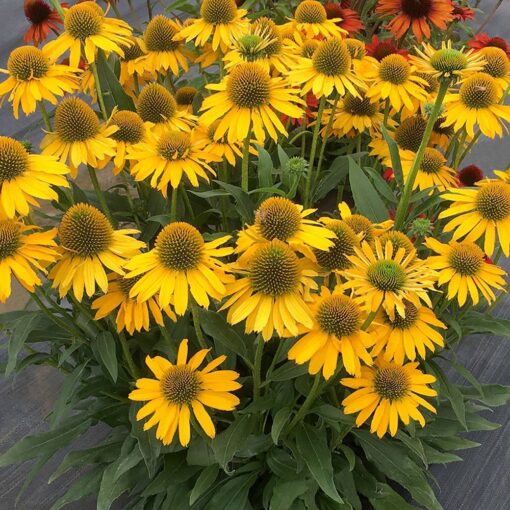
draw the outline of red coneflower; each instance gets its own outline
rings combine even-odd
[[[377,35],[373,35],[372,38],[371,43],[367,43],[365,47],[366,54],[374,58],[380,62],[388,55],[398,53],[407,58],[408,53],[409,52],[403,49],[399,49],[396,45],[392,40],[380,40]]]
[[[474,19],[475,15],[473,9],[470,8],[466,6],[462,6],[454,2],[453,3],[453,10],[452,14],[456,20],[465,21]]]
[[[364,26],[360,19],[358,12],[347,7],[344,7],[344,2],[339,3],[335,2],[326,2],[324,5],[328,19],[342,19],[336,24],[351,34],[364,29]]]
[[[43,0],[24,0],[24,13],[27,19],[30,23],[30,26],[24,36],[24,41],[27,43],[33,42],[37,46],[48,37],[50,29],[53,30],[58,30],[62,24],[62,20],[57,11],[53,9],[48,3]],[[67,7],[67,4],[62,4],[63,7]]]
[[[453,7],[451,0],[380,0],[375,12],[392,17],[387,26],[390,31],[398,39],[404,36],[410,28],[411,28],[419,43],[425,38],[429,39],[431,35],[429,22],[436,26],[439,30],[447,30],[447,22],[451,22],[454,18],[452,13]]]
[[[501,49],[506,52],[507,55],[510,59],[510,46],[504,38],[496,36],[497,37],[491,37],[486,33],[480,33],[467,43],[469,47],[478,50],[487,47],[496,47]]]
[[[465,167],[458,171],[457,176],[458,181],[460,187],[470,187],[475,185],[476,183],[484,178],[484,174],[483,170],[476,165],[472,164]]]

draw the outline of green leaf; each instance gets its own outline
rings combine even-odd
[[[281,169],[287,168],[286,167],[290,159],[289,157],[283,148],[279,145],[277,147],[277,152]]]
[[[510,386],[495,384],[491,384],[489,385],[481,385],[479,390],[474,391],[470,388],[462,388],[461,390],[465,398],[475,400],[492,407],[497,407],[506,404],[510,399]]]
[[[279,482],[275,485],[270,502],[270,510],[289,510],[292,508],[294,501],[308,490],[306,480],[300,479],[296,480]]]
[[[97,336],[94,342],[100,357],[101,361],[106,368],[114,383],[117,381],[118,371],[118,362],[116,354],[116,344],[112,334],[107,331],[102,331]]]
[[[258,175],[259,188],[271,188],[273,185],[272,173],[273,171],[273,163],[270,154],[261,146],[257,144],[256,146],[258,151],[257,176]]]
[[[438,390],[438,394],[448,399],[450,402],[457,418],[464,428],[467,430],[466,417],[466,412],[463,395],[459,388],[448,380],[442,369],[437,364],[431,360],[424,363],[428,370],[427,371],[436,377],[437,381],[435,384],[439,386]]]
[[[442,464],[444,465],[448,463],[462,461],[462,458],[454,454],[446,452],[443,452],[432,447],[430,445],[424,444],[424,448],[428,463],[433,464]]]
[[[221,314],[216,311],[199,308],[198,309],[200,324],[206,334],[225,347],[239,355],[245,360],[249,358],[249,355],[246,341],[235,330],[233,326],[229,325]]]
[[[413,452],[422,462],[425,468],[428,468],[427,458],[424,451],[424,446],[419,438],[409,436],[407,433],[402,430],[398,430],[396,437],[399,440]]]
[[[423,470],[411,460],[406,449],[394,441],[388,439],[380,440],[375,436],[369,432],[364,430],[353,430],[353,434],[357,437],[368,459],[389,479],[397,482],[407,489],[416,501],[424,506],[429,510],[442,510],[441,506],[437,500],[432,489],[428,484]]]
[[[71,374],[67,376],[62,386],[51,416],[50,427],[53,429],[60,422],[64,415],[66,410],[66,405],[73,394],[77,391],[79,383],[78,383],[88,363],[88,360],[75,368]]]
[[[284,408],[279,409],[274,416],[271,431],[271,436],[273,440],[274,444],[278,444],[279,437],[285,425],[288,421],[292,413],[292,408],[286,407],[282,407]]]
[[[96,61],[97,69],[99,80],[103,94],[105,105],[108,115],[112,115],[111,114],[116,105],[119,110],[128,110],[135,111],[133,100],[125,92],[118,79],[106,60],[104,52],[99,49]]]
[[[255,482],[258,476],[258,472],[254,472],[234,477],[230,479],[219,488],[215,492],[205,509],[206,510],[247,510],[252,508],[248,500],[249,490]]]
[[[266,461],[272,473],[276,474],[279,477],[285,479],[294,479],[298,472],[298,466],[296,461],[288,451],[279,448],[273,448],[267,453]]]
[[[356,458],[356,456],[353,450],[347,446],[343,444],[341,444],[339,448],[345,456],[347,461],[348,461],[349,467],[349,471],[353,471],[355,466]]]
[[[205,494],[214,483],[218,477],[219,469],[217,465],[212,465],[205,468],[201,473],[197,479],[193,489],[191,492],[189,502],[192,506],[199,498]]]
[[[227,465],[233,458],[236,452],[243,448],[245,440],[252,430],[253,422],[251,415],[245,415],[236,418],[227,429],[218,435],[212,442],[212,447],[217,461],[224,471],[228,472]]]
[[[364,167],[364,170],[371,178],[375,187],[379,193],[383,197],[390,202],[396,204],[398,200],[394,193],[392,189],[378,171],[370,167]]]
[[[375,510],[416,510],[415,506],[411,505],[401,496],[387,484],[378,483],[377,486],[378,497],[368,499]]]
[[[42,433],[38,435],[25,437],[0,456],[0,467],[22,462],[48,453],[54,453],[68,444],[74,439],[82,434],[91,426],[91,419],[85,419],[81,414],[70,418],[61,423],[61,426],[48,432]]]
[[[345,156],[339,156],[333,161],[329,169],[321,175],[320,180],[314,190],[313,197],[314,202],[322,199],[332,190],[338,187],[340,183],[345,181],[349,168],[349,159]]]
[[[397,184],[400,189],[403,190],[404,186],[402,166],[400,156],[399,149],[394,139],[390,137],[387,130],[385,126],[382,126],[382,132],[383,136],[387,143],[389,150],[392,163],[392,166]]]
[[[441,438],[438,437],[428,439],[428,442],[435,446],[445,451],[452,450],[454,451],[467,449],[476,447],[480,446],[480,443],[475,442],[463,437],[457,436]]]
[[[99,470],[92,470],[79,477],[78,480],[67,489],[67,492],[54,503],[50,510],[59,510],[70,503],[81,499],[91,494],[96,494],[99,489],[102,472]]]
[[[154,476],[156,469],[161,448],[161,442],[155,438],[155,434],[143,430],[143,423],[136,420],[136,412],[141,408],[141,404],[133,403],[131,406],[129,415],[132,427],[131,430],[131,436],[137,439],[138,447],[145,463],[150,479]]]
[[[193,440],[188,448],[187,453],[187,461],[188,465],[195,466],[210,466],[216,462],[214,454],[210,445],[210,440],[206,441],[200,438],[198,438]]]
[[[238,207],[239,212],[246,223],[252,224],[254,217],[254,208],[248,194],[238,187],[230,184],[225,183],[221,181],[214,180],[214,182],[227,191],[234,199]]]
[[[137,442],[132,442],[132,437],[127,437],[126,442],[129,440],[129,445],[133,447],[129,453],[125,453],[121,450],[121,455],[115,471],[113,477],[113,482],[115,482],[125,473],[140,463],[143,459],[139,448]]]
[[[375,222],[381,222],[387,220],[389,216],[388,210],[384,203],[364,172],[352,158],[349,158],[349,180],[354,201],[358,212]]]
[[[335,501],[342,503],[344,502],[338,493],[333,480],[333,470],[331,456],[331,452],[327,444],[326,429],[317,429],[307,424],[303,423],[296,429],[296,442],[298,450],[303,458],[311,474],[326,495]]]
[[[41,316],[40,312],[34,312],[27,316],[24,316],[15,321],[14,326],[9,336],[8,351],[8,359],[5,371],[5,375],[8,376],[14,371],[17,361],[17,357],[24,345],[30,333],[36,328]]]
[[[466,315],[462,323],[467,329],[466,333],[472,333],[480,334],[491,333],[498,336],[510,337],[510,320],[500,318],[487,315],[474,311],[469,311]]]
[[[272,372],[268,380],[271,381],[276,381],[278,382],[285,381],[299,377],[308,373],[308,369],[306,364],[301,365],[297,365],[296,363],[290,361],[285,363]]]

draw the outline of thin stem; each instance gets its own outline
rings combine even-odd
[[[302,120],[302,132],[297,134],[290,142],[291,146],[296,139],[301,135],[302,135],[301,146],[301,157],[304,158],[306,150],[306,140],[305,136],[307,124],[307,116],[306,109]]]
[[[378,310],[370,312],[365,321],[361,327],[361,328],[363,331],[367,330],[371,323],[372,323],[378,312]]]
[[[259,334],[257,340],[257,344],[254,362],[253,375],[253,398],[255,402],[260,396],[261,374],[261,366],[264,344],[264,340],[261,334]]]
[[[195,215],[187,192],[183,184],[181,183],[180,187],[181,191],[181,196],[182,196],[185,207],[186,210],[191,220],[195,220]]]
[[[92,62],[88,64],[92,71],[94,78],[98,99],[103,119],[105,122],[108,118],[107,111],[105,106],[104,99],[101,86],[99,79],[96,63]]]
[[[147,0],[147,5],[148,17],[150,21],[153,17],[152,4],[151,0]]]
[[[126,195],[127,200],[133,214],[133,217],[136,224],[139,230],[141,230],[142,229],[141,224],[137,215],[135,211],[133,198],[132,197],[128,180],[124,170],[123,169],[120,173],[120,175],[121,179],[125,187]]]
[[[92,184],[98,200],[102,210],[112,225],[113,226],[117,225],[108,206],[103,192],[100,186],[95,169],[88,165],[87,165],[90,178]]]
[[[320,151],[319,158],[316,175],[315,174],[314,183],[316,184],[319,178],[322,166],[325,150],[331,130],[337,106],[340,97],[338,93],[331,109],[330,115],[323,137]]]
[[[241,172],[241,187],[244,192],[248,192],[249,188],[249,159],[250,155],[249,152],[251,137],[251,122],[248,130],[248,134],[243,143],[242,163]]]
[[[441,106],[448,89],[449,84],[449,80],[444,80],[440,82],[438,94],[429,118],[426,127],[422,140],[413,162],[405,185],[403,194],[397,208],[394,227],[395,230],[402,230],[403,228],[416,177],[419,170],[432,133],[433,128],[440,112]]]
[[[227,215],[229,202],[227,196],[220,196],[220,206],[221,210],[223,227],[226,233],[229,231],[229,224]],[[228,181],[228,171],[227,162],[224,158],[223,161],[219,164],[218,168],[219,172],[219,177],[221,181],[227,183]]]
[[[63,9],[61,5],[59,0],[49,0],[49,2],[52,6],[58,13],[62,19],[63,20],[64,20],[65,14]]]
[[[307,413],[309,409],[316,399],[320,393],[321,372],[319,372],[315,377],[312,387],[305,400],[291,422],[286,431],[286,435],[304,418]]]
[[[171,190],[170,201],[170,207],[169,212],[170,218],[170,222],[172,222],[176,221],[177,215],[177,202],[178,188],[173,188],[172,186]]]
[[[197,306],[193,298],[191,298],[190,303],[190,307],[196,336],[199,344],[202,349],[210,349],[207,344],[201,328],[199,316]],[[212,360],[212,355],[211,357],[210,351],[207,355],[208,361]]]
[[[389,116],[390,108],[390,100],[391,99],[387,98],[385,104],[384,114],[384,118],[383,123],[386,128],[387,126]]]
[[[306,181],[305,187],[304,202],[305,208],[308,208],[310,205],[310,198],[311,186],[313,175],[313,170],[316,151],[322,116],[326,102],[326,97],[322,96],[320,100],[319,105],[316,121],[314,128],[311,148],[309,160],[309,170]]]
[[[279,340],[278,345],[278,346],[274,355],[273,355],[271,363],[266,373],[266,380],[269,379],[277,363],[278,363],[281,352],[282,349],[284,345],[283,341]]]
[[[42,117],[47,131],[52,131],[52,128],[48,113],[45,107],[43,100],[38,101]]]
[[[474,146],[481,134],[480,130],[477,131],[477,132],[461,154],[456,163],[455,169],[458,170],[458,167],[462,162],[468,154],[473,146]]]
[[[132,356],[130,350],[125,334],[121,330],[118,334],[124,358],[127,364],[130,373],[133,378],[137,379],[141,376],[135,364]]]

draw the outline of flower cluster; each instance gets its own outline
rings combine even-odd
[[[68,4],[26,0],[24,8],[31,25],[23,45],[10,52],[0,93],[15,118],[40,114],[45,130],[39,150],[8,136],[0,136],[0,303],[10,298],[15,278],[57,326],[66,328],[79,338],[95,334],[94,342],[70,346],[55,364],[61,365],[76,349],[98,359],[98,371],[117,355],[98,342],[113,337],[121,347],[125,372],[111,371],[124,379],[120,402],[133,401],[134,417],[170,448],[212,439],[240,414],[269,413],[250,429],[270,430],[274,444],[278,444],[273,406],[290,410],[277,434],[289,434],[302,423],[319,395],[348,423],[359,428],[370,420],[370,431],[381,438],[432,420],[446,394],[432,358],[448,348],[449,315],[461,318],[474,306],[489,312],[506,286],[506,272],[497,265],[501,254],[510,255],[510,175],[507,169],[486,177],[478,167],[461,165],[480,136],[503,137],[510,114],[505,100],[510,84],[510,50],[504,41],[481,34],[464,44],[442,39],[445,32],[474,17],[471,8],[451,1],[378,0],[370,17],[359,2],[300,1],[292,16],[281,17],[277,11],[249,12],[232,0],[203,0],[196,15],[183,21],[152,12],[142,30],[120,19],[117,3],[84,1]],[[293,396],[276,404],[273,374],[283,366],[291,374],[302,365],[315,379],[310,390],[308,376],[291,388]],[[88,173],[93,191],[81,190],[83,173]],[[233,457],[224,452],[223,468]],[[344,435],[336,423],[339,445]],[[99,392],[108,398],[117,389]]]

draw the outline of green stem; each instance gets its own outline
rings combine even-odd
[[[118,335],[120,342],[124,358],[128,366],[129,371],[131,375],[134,379],[138,379],[140,376],[139,372],[134,362],[133,358],[131,354],[127,340],[124,333],[120,332]]]
[[[361,328],[363,331],[367,330],[370,325],[373,321],[377,314],[379,309],[378,310],[370,312],[365,321],[361,327]]]
[[[458,170],[458,166],[459,166],[468,154],[473,146],[474,146],[481,134],[482,133],[479,129],[467,146],[456,163],[456,165],[455,169]]]
[[[52,6],[58,13],[62,19],[63,20],[64,20],[65,14],[63,9],[61,5],[59,0],[49,0],[49,2]]]
[[[329,119],[328,120],[322,141],[320,150],[318,163],[317,170],[314,180],[315,185],[318,181],[322,166],[325,150],[331,130],[337,106],[340,96],[337,94],[331,110]]]
[[[116,223],[108,206],[103,192],[100,186],[95,169],[88,165],[87,165],[90,178],[92,184],[98,200],[102,210],[112,225],[112,226],[116,226]]]
[[[251,122],[248,130],[248,134],[243,143],[242,161],[241,174],[241,187],[244,192],[248,192],[249,188],[249,159],[250,155],[249,152],[251,137]]]
[[[228,206],[229,204],[227,196],[220,196],[220,206],[222,217],[222,221],[225,232],[229,232],[229,225],[227,213],[228,213]],[[223,161],[219,164],[218,168],[219,172],[219,177],[221,181],[227,183],[228,181],[228,171],[227,162],[224,158]]]
[[[176,221],[177,217],[177,202],[178,188],[173,188],[172,186],[171,190],[170,201],[169,216],[170,214],[170,222],[172,222]]]
[[[121,179],[125,187],[127,201],[133,214],[133,217],[138,229],[140,230],[142,229],[141,224],[137,215],[135,211],[133,198],[132,197],[130,189],[130,185],[124,170],[120,171],[120,175]]]
[[[108,118],[107,111],[105,106],[104,99],[101,86],[99,79],[96,63],[90,61],[89,66],[92,71],[94,78],[98,99],[103,119],[105,122]]]
[[[312,387],[305,400],[291,422],[286,431],[286,435],[304,418],[307,413],[309,409],[316,399],[320,393],[321,372],[319,372],[315,377]]]
[[[384,117],[383,124],[386,128],[389,116],[390,108],[390,100],[388,97],[386,100],[384,112]]]
[[[152,4],[151,0],[147,0],[147,5],[148,17],[150,21],[153,17]]]
[[[193,210],[192,205],[187,192],[182,182],[180,186],[181,192],[181,196],[182,196],[185,208],[191,220],[195,220],[195,215]]]
[[[199,344],[201,348],[209,350],[209,348],[206,341],[201,328],[199,316],[197,306],[193,298],[190,298],[190,307],[196,336]],[[212,355],[211,357],[210,351],[207,356],[208,360],[212,360]]]
[[[441,106],[448,89],[449,84],[449,80],[444,80],[440,82],[438,94],[429,118],[426,127],[420,146],[416,154],[407,179],[402,197],[398,205],[394,227],[395,230],[403,230],[405,219],[406,218],[416,176],[419,170],[432,133],[433,128],[440,112]]]
[[[313,177],[313,170],[315,157],[320,129],[322,116],[326,102],[326,97],[322,96],[320,100],[319,105],[316,121],[313,133],[311,149],[309,159],[309,170],[306,181],[305,187],[304,202],[305,208],[308,208],[310,205],[310,199],[311,185]]]
[[[44,123],[45,126],[47,131],[52,131],[52,128],[48,113],[45,107],[43,100],[38,101],[39,105]]]
[[[259,334],[257,340],[257,344],[254,362],[253,375],[253,397],[254,401],[260,397],[261,375],[261,367],[262,359],[264,344],[264,340],[261,334]]]
[[[284,341],[279,340],[278,346],[275,353],[272,358],[272,360],[268,369],[266,373],[266,380],[269,379],[277,363],[278,363],[281,352],[282,349],[284,345]]]

